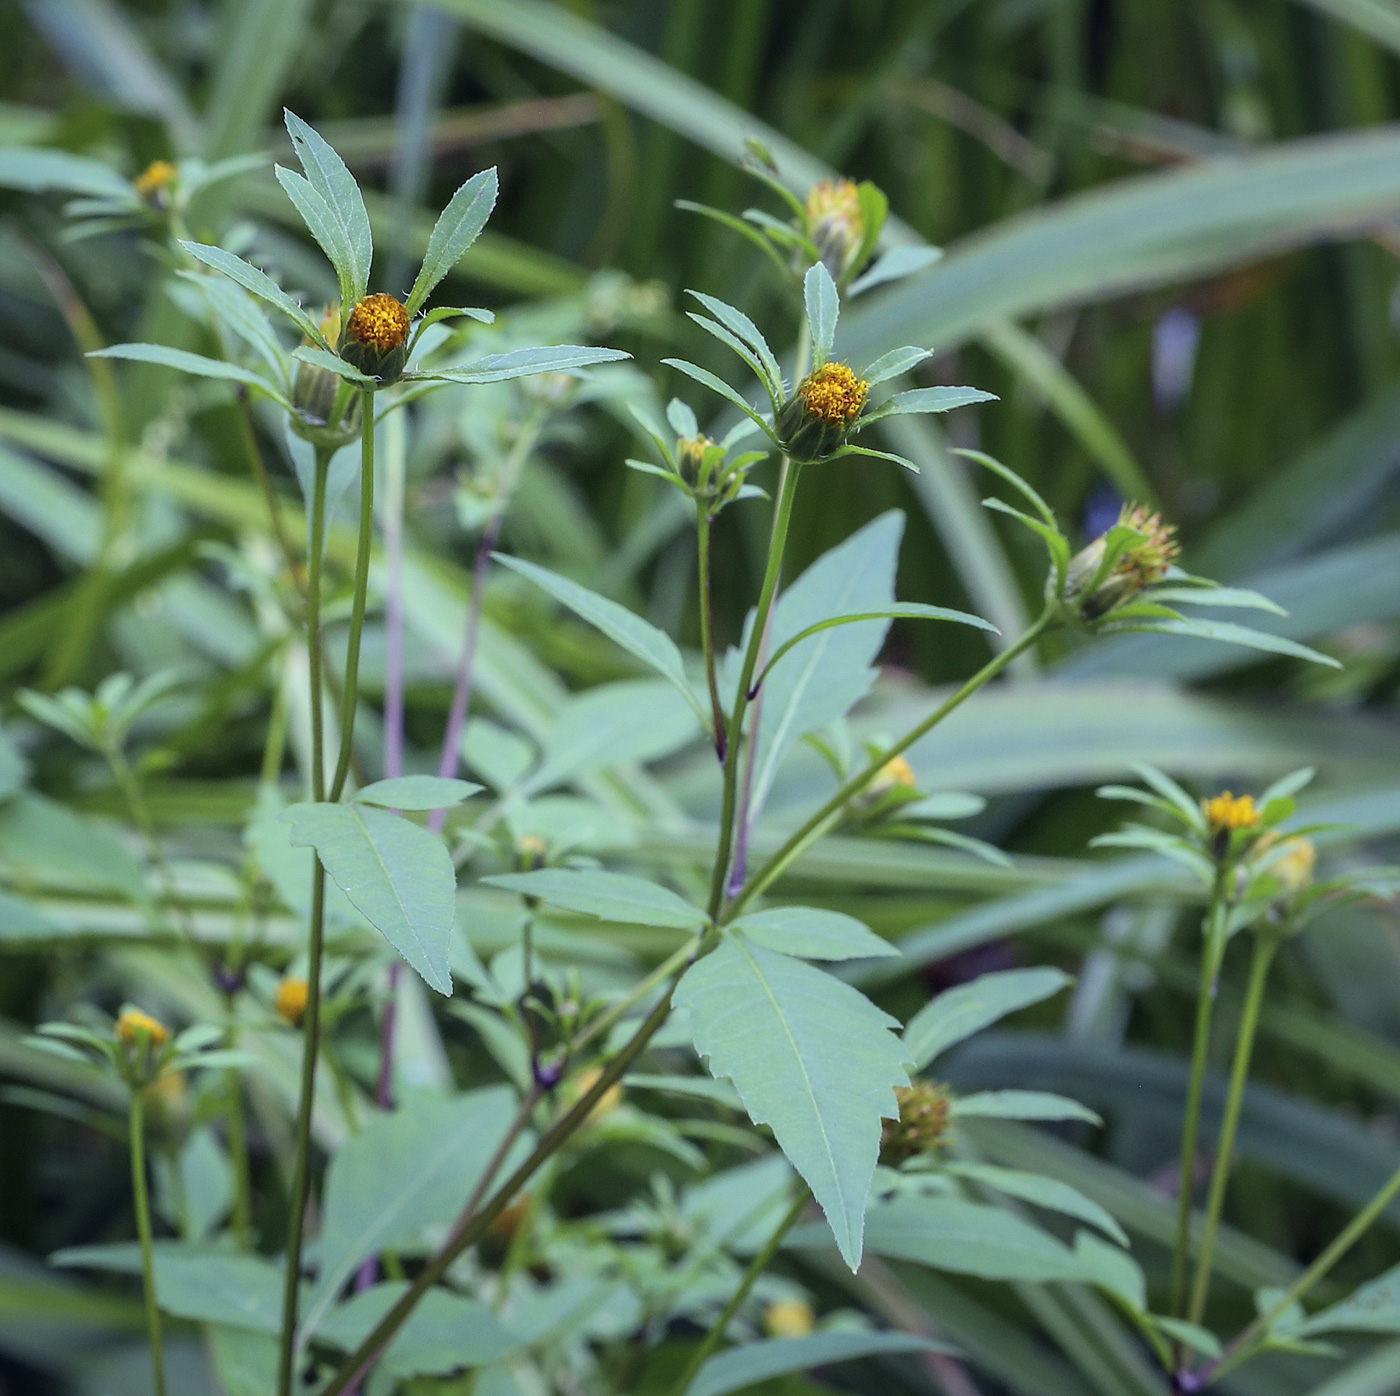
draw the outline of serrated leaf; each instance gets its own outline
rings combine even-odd
[[[914,346],[905,346],[890,351],[876,360],[862,371],[861,376],[872,387],[906,373],[931,356],[931,351]]]
[[[908,390],[894,395],[876,411],[883,415],[917,413],[941,413],[972,404],[998,400],[996,395],[970,387],[928,387]]]
[[[808,270],[804,277],[803,290],[812,348],[811,364],[813,369],[819,368],[830,359],[839,313],[840,299],[836,284],[823,262],[817,261]]]
[[[358,265],[357,254],[350,242],[346,227],[315,186],[300,173],[280,166],[275,166],[275,177],[337,273],[342,304],[353,305],[364,292],[356,292]]]
[[[323,369],[336,375],[355,386],[372,389],[378,387],[378,380],[358,370],[338,355],[320,348],[302,345],[293,350],[293,358]]]
[[[750,941],[771,950],[800,958],[827,961],[898,956],[899,950],[855,918],[833,910],[798,906],[786,906],[747,914],[730,923],[730,930],[740,932]]]
[[[369,217],[358,185],[343,161],[330,145],[308,124],[289,110],[284,109],[285,124],[310,186],[320,196],[337,230],[336,242],[341,250],[339,256],[326,249],[341,276],[344,300],[353,304],[366,294],[373,255],[373,243]]]
[[[669,636],[630,610],[558,574],[518,558],[496,552],[493,557],[502,565],[528,578],[611,639],[667,679],[681,691],[708,727],[708,720],[688,681],[679,649]]]
[[[575,371],[586,367],[629,359],[630,355],[622,351],[591,346],[557,345],[521,349],[486,357],[458,366],[405,375],[406,379],[434,380],[467,384],[505,381],[539,373]]]
[[[785,388],[782,372],[776,357],[759,329],[745,313],[723,301],[700,292],[691,291],[692,295],[724,326],[747,346],[758,359],[762,368],[760,376],[767,378],[770,392],[781,398]],[[682,436],[696,436],[696,431],[677,433]]]
[[[446,1100],[422,1096],[408,1100],[395,1112],[376,1114],[334,1154],[328,1169],[319,1249],[320,1273],[314,1293],[303,1311],[303,1328],[313,1332],[341,1289],[363,1260],[385,1249],[414,1242],[425,1228],[451,1224],[457,1217],[510,1126],[518,1106],[514,1092],[505,1086],[492,1086]]]
[[[330,877],[367,920],[376,927],[433,989],[449,997],[453,991],[448,952],[455,916],[456,876],[452,860],[440,839],[421,827],[384,810],[356,804],[306,803],[290,806],[281,817],[293,826],[292,844],[313,847]]]
[[[99,357],[160,364],[189,374],[238,382],[256,388],[284,406],[291,407],[286,398],[277,386],[252,371],[235,364],[163,345],[143,343],[116,344],[90,353],[87,357]]]
[[[945,1344],[913,1334],[882,1331],[851,1331],[833,1330],[800,1338],[774,1339],[742,1344],[708,1359],[686,1390],[685,1396],[725,1396],[790,1373],[873,1355],[933,1351],[952,1352]]]
[[[1122,630],[1140,630],[1145,632],[1206,639],[1296,658],[1338,669],[1343,667],[1339,661],[1293,640],[1228,622],[1215,622],[1196,619],[1186,619],[1178,621],[1164,620],[1138,626],[1123,626]]]
[[[951,1117],[984,1117],[1026,1120],[1051,1120],[1074,1119],[1100,1125],[1103,1121],[1095,1112],[1078,1102],[1052,1093],[1027,1090],[1006,1089],[977,1092],[955,1098],[950,1108]]]
[[[1296,1330],[1297,1334],[1308,1336],[1331,1332],[1354,1331],[1380,1333],[1400,1333],[1400,1264],[1361,1286],[1347,1298],[1320,1311],[1304,1321]]]
[[[916,1068],[922,1069],[949,1047],[1008,1015],[1045,999],[1072,982],[1062,971],[1049,967],[1032,968],[988,973],[967,984],[957,986],[937,996],[915,1015],[905,1030],[904,1039]]]
[[[427,811],[451,807],[481,791],[482,787],[478,784],[458,779],[426,775],[409,775],[379,780],[358,790],[353,797],[356,802],[375,805],[387,809]]]
[[[282,312],[314,343],[319,344],[324,342],[320,328],[304,310],[266,274],[242,259],[216,246],[183,241],[179,245],[198,261],[224,274],[255,296]]]
[[[496,168],[491,167],[468,180],[458,189],[434,224],[422,265],[406,302],[410,316],[414,315],[435,288],[476,240],[489,218],[497,201],[499,184]]]
[[[941,259],[943,254],[941,249],[928,246],[895,247],[885,254],[866,272],[855,280],[848,289],[848,295],[855,296],[876,285],[904,278],[925,269]]]
[[[676,989],[675,1004],[690,1009],[695,1047],[708,1061],[712,1075],[732,1079],[754,1124],[770,1126],[783,1152],[806,1180],[826,1216],[844,1259],[853,1271],[859,1266],[866,1205],[878,1155],[882,1117],[895,1114],[894,1086],[906,1084],[905,1050],[889,1029],[894,1022],[854,988],[794,958],[772,952],[735,934],[687,972]]]
[[[708,923],[708,915],[666,888],[640,878],[598,870],[542,869],[530,872],[483,877],[483,883],[532,896],[561,909],[627,924],[655,926],[694,931]]]

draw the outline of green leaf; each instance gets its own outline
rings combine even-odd
[[[411,289],[406,304],[409,316],[416,314],[433,290],[453,268],[482,231],[496,204],[499,186],[496,167],[492,167],[473,176],[458,189],[434,225],[422,265]]]
[[[945,1172],[1037,1206],[1085,1221],[1101,1229],[1124,1247],[1129,1246],[1129,1237],[1111,1213],[1077,1189],[1059,1180],[1038,1174],[991,1164],[954,1161],[943,1166]]]
[[[335,269],[339,283],[339,295],[343,306],[353,306],[364,292],[356,293],[357,258],[344,225],[319,191],[302,175],[279,165],[275,167],[275,176],[315,240]]]
[[[558,574],[518,558],[496,552],[493,557],[502,565],[526,577],[675,685],[685,696],[708,728],[708,717],[695,695],[687,678],[679,649],[669,636],[630,610]]]
[[[324,1217],[319,1245],[320,1272],[314,1293],[303,1310],[303,1328],[314,1332],[346,1282],[364,1260],[384,1250],[417,1242],[425,1228],[449,1225],[455,1221],[510,1126],[517,1108],[516,1094],[505,1086],[492,1086],[449,1099],[420,1096],[407,1100],[394,1112],[377,1113],[334,1154],[328,1169],[324,1198]]]
[[[948,989],[925,1005],[909,1023],[903,1036],[915,1067],[922,1069],[947,1049],[1007,1015],[1050,997],[1072,982],[1065,973],[1049,966],[988,973],[971,982]]]
[[[1073,1119],[1101,1125],[1101,1117],[1078,1102],[1052,1093],[1037,1091],[1009,1089],[977,1092],[955,1098],[949,1113],[954,1118],[971,1116],[1027,1120],[1050,1120]]]
[[[394,1379],[448,1373],[464,1367],[478,1367],[497,1361],[523,1343],[491,1310],[479,1301],[438,1288],[429,1289],[384,1351],[376,1367]],[[358,1347],[408,1289],[407,1281],[376,1284],[338,1307],[320,1327],[317,1338],[347,1351]]]
[[[356,369],[337,354],[320,348],[302,345],[293,350],[293,357],[298,360],[326,370],[361,388],[377,388],[378,380]]]
[[[632,356],[622,351],[591,346],[557,345],[521,349],[481,358],[460,366],[406,374],[404,379],[425,379],[467,384],[500,382],[540,373],[569,372],[595,365],[626,360]]]
[[[942,258],[942,249],[930,246],[901,246],[890,249],[872,267],[853,282],[848,289],[848,296],[856,296],[873,286],[908,277],[931,266]]]
[[[645,925],[695,931],[708,923],[707,915],[666,888],[640,878],[598,870],[542,869],[530,872],[483,877],[483,883],[528,895],[562,909],[626,924]]]
[[[845,1260],[854,1272],[860,1261],[865,1211],[879,1148],[882,1117],[895,1114],[894,1086],[906,1084],[905,1050],[889,1030],[894,1021],[850,986],[795,959],[770,951],[735,934],[686,972],[675,992],[675,1003],[691,1012],[694,1043],[715,1076],[732,1079],[754,1124],[770,1126],[785,1155],[807,1181],[826,1216]]]
[[[765,377],[770,394],[781,400],[785,390],[782,370],[766,339],[750,317],[724,301],[697,291],[691,291],[692,295],[722,324],[750,348],[761,364],[761,377]],[[677,433],[686,436],[695,436],[696,431]]]
[[[929,1351],[951,1352],[947,1345],[916,1335],[896,1332],[832,1330],[800,1338],[767,1340],[742,1344],[708,1359],[686,1390],[686,1396],[724,1396],[790,1373],[868,1356]]]
[[[357,909],[375,926],[432,988],[449,997],[453,991],[448,952],[455,916],[456,873],[449,855],[439,837],[398,816],[372,807],[352,804],[306,803],[290,806],[281,817],[293,826],[292,844],[314,847],[329,876]]]
[[[366,295],[373,254],[373,244],[369,218],[358,185],[338,154],[313,128],[289,110],[284,109],[285,124],[310,185],[323,202],[336,230],[336,251],[325,248],[340,275],[343,301],[352,304]]]
[[[161,345],[142,343],[116,344],[90,353],[87,357],[101,357],[160,364],[189,374],[238,382],[256,388],[290,410],[290,403],[277,386],[255,373],[236,364],[209,358],[199,354]]]
[[[1296,1331],[1303,1336],[1346,1331],[1400,1334],[1400,1264],[1354,1291],[1349,1297],[1318,1312],[1304,1321]]]
[[[771,428],[756,409],[735,389],[722,379],[702,368],[685,360],[668,358],[661,360],[662,365],[673,368],[715,392],[740,410],[758,427],[771,436]]]
[[[804,959],[831,961],[899,955],[899,950],[855,918],[832,910],[799,906],[785,906],[746,914],[729,923],[729,930],[740,932],[750,941],[767,949]]]
[[[839,314],[840,298],[836,285],[824,263],[817,261],[808,270],[804,277],[803,290],[812,350],[811,361],[813,369],[819,368],[830,359]]]
[[[1153,587],[1149,594],[1154,601],[1162,603],[1263,610],[1281,616],[1288,616],[1287,611],[1259,592],[1248,589],[1228,587],[1165,586]]]
[[[58,149],[13,148],[0,151],[0,186],[36,193],[57,191],[99,198],[115,199],[134,207],[138,202],[131,185],[114,170],[101,162]]]
[[[307,313],[266,274],[237,256],[218,247],[183,240],[179,245],[195,259],[227,276],[252,294],[286,315],[299,330],[316,344],[324,344],[325,340],[319,327]]]
[[[124,843],[107,830],[57,802],[33,792],[24,792],[0,806],[0,861],[26,882],[50,883],[66,889],[119,893],[139,903],[147,893],[144,868]]]
[[[890,351],[862,370],[861,376],[872,387],[906,373],[930,357],[930,351],[914,346],[904,346]]]
[[[446,808],[460,803],[482,790],[483,786],[463,780],[425,775],[410,775],[376,781],[358,790],[353,797],[356,802],[376,805],[387,809],[425,811]]]
[[[1084,1264],[1066,1246],[1035,1225],[1001,1208],[952,1197],[936,1196],[905,1196],[871,1207],[865,1227],[868,1249],[886,1258],[906,1260],[936,1269],[993,1280],[1016,1280],[1034,1283],[1085,1280]]]
[[[932,387],[907,390],[896,394],[875,410],[881,415],[924,413],[941,413],[967,405],[998,400],[996,395],[970,387]]]
[[[1156,621],[1139,626],[1126,626],[1126,630],[1200,638],[1298,658],[1337,669],[1343,668],[1341,662],[1295,641],[1228,622],[1214,622],[1194,619]]]
[[[171,1315],[199,1322],[212,1322],[265,1333],[277,1333],[280,1327],[283,1283],[282,1268],[260,1257],[157,1240],[154,1251],[157,1296],[160,1307]],[[140,1275],[141,1251],[136,1243],[65,1248],[50,1256],[50,1264],[66,1267],[99,1269]]]

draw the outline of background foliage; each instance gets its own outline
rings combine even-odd
[[[498,213],[449,286],[555,338],[589,334],[632,350],[647,373],[666,354],[715,361],[681,311],[685,286],[742,303],[780,345],[797,332],[792,306],[758,254],[673,201],[776,208],[734,165],[746,134],[759,134],[799,184],[827,166],[883,186],[905,237],[946,247],[941,265],[842,321],[851,357],[910,341],[940,347],[929,381],[981,385],[1003,401],[949,422],[951,436],[1002,457],[1090,536],[1126,496],[1154,499],[1181,527],[1191,570],[1259,588],[1291,612],[1270,626],[1347,661],[1342,673],[1154,636],[1063,648],[972,705],[914,753],[922,787],[987,795],[987,809],[957,826],[1014,854],[1006,870],[923,845],[835,839],[804,864],[794,887],[898,940],[906,956],[878,997],[904,1020],[936,989],[990,968],[1053,963],[1077,975],[1074,989],[948,1059],[958,1089],[1021,1085],[1073,1095],[1106,1117],[1104,1131],[987,1125],[984,1155],[1073,1181],[1116,1215],[1149,1265],[1171,1233],[1166,1183],[1185,1081],[1195,917],[1190,886],[1152,859],[1087,857],[1088,839],[1117,822],[1091,788],[1146,759],[1190,783],[1258,785],[1298,765],[1319,767],[1307,813],[1353,826],[1337,857],[1383,857],[1400,820],[1393,709],[1400,644],[1395,269],[1400,203],[1400,13],[1386,0],[1161,3],[1157,0],[694,0],[557,7],[534,0],[449,0],[438,7],[301,0],[197,4],[35,0],[0,13],[0,145],[61,145],[136,173],[157,156],[283,150],[280,104],[316,122],[367,187],[379,237],[412,273],[436,208],[476,169],[501,166]],[[229,406],[165,372],[122,373],[120,400],[77,353],[98,340],[179,337],[163,280],[132,236],[66,239],[57,199],[14,194],[0,224],[0,672],[9,691],[181,664],[199,680],[139,729],[154,820],[226,935],[233,895],[198,860],[229,857],[253,804],[270,705],[267,639],[216,547],[266,535]],[[133,936],[131,844],[107,822],[123,808],[104,771],[8,705],[2,783],[35,791],[0,808],[0,1011],[0,1236],[0,1378],[17,1391],[140,1391],[127,1290],[74,1291],[36,1263],[55,1249],[129,1235],[123,1161],[105,1101],[23,1046],[22,1033],[81,994],[144,991],[194,1017],[213,991]],[[1400,1162],[1400,965],[1390,918],[1368,910],[1327,917],[1282,955],[1239,1145],[1244,1159],[1221,1252],[1221,1322],[1248,1317],[1250,1287],[1286,1278]],[[507,546],[625,603],[693,648],[698,635],[685,516],[659,483],[622,466],[639,445],[615,400],[558,420],[530,457],[504,523]],[[893,506],[907,513],[897,594],[977,610],[1013,631],[1043,586],[1042,556],[988,513],[935,431],[888,441],[926,466],[921,476],[845,461],[797,500],[789,576]],[[825,1300],[936,1328],[962,1345],[986,1391],[1156,1391],[1094,1315],[912,1266],[855,1285],[812,1265],[803,1277]],[[438,740],[469,581],[471,501],[489,487],[490,448],[458,437],[450,410],[434,408],[409,460],[411,746],[427,754]],[[488,590],[479,692],[486,712],[507,727],[543,735],[572,690],[638,675],[627,658],[505,574]],[[636,831],[628,859],[659,874],[705,846],[714,805],[707,752],[662,743],[588,786]],[[979,632],[896,622],[859,733],[893,734],[988,653]],[[1230,1390],[1364,1396],[1400,1382],[1400,1343],[1232,1376]],[[230,186],[222,211],[298,285],[326,294],[290,207],[267,172]],[[736,642],[763,563],[766,515],[731,509],[715,532],[719,640]],[[470,1023],[421,1021],[405,1070],[470,1077],[487,1060]],[[586,1159],[564,1184],[583,1210],[618,1204],[653,1158]],[[840,1372],[865,1390],[925,1389],[938,1375],[906,1357]],[[1397,1209],[1343,1267],[1353,1282],[1400,1260]],[[600,963],[652,962],[657,943],[620,927],[589,942]],[[775,810],[806,802],[820,763],[799,751],[774,789]],[[350,1077],[372,1082],[373,1022],[350,1023]],[[295,1058],[266,1046],[269,1091],[290,1091]],[[132,450],[123,473],[104,470],[113,414]],[[1223,1042],[1244,968],[1227,962]],[[257,1224],[277,1233],[276,1187]],[[372,631],[367,686],[383,682]]]

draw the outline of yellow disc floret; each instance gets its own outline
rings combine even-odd
[[[156,160],[149,164],[133,182],[133,186],[137,194],[146,202],[153,203],[159,199],[178,176],[176,166],[167,160]]]
[[[913,788],[917,786],[917,776],[908,760],[901,754],[893,757],[883,765],[871,783],[871,790],[877,792],[896,787]]]
[[[1144,535],[1143,541],[1133,544],[1125,550],[1115,570],[1121,575],[1130,576],[1141,589],[1162,580],[1180,553],[1175,528],[1164,523],[1160,515],[1141,506],[1124,505],[1118,522]]]
[[[894,1088],[899,1110],[898,1119],[882,1121],[880,1161],[893,1167],[915,1156],[938,1151],[946,1147],[948,1142],[951,1096],[946,1087],[933,1082],[915,1081],[908,1086]]]
[[[815,1317],[811,1306],[805,1300],[788,1298],[774,1301],[767,1306],[763,1314],[763,1328],[771,1338],[800,1338],[808,1336],[814,1331]]]
[[[119,1041],[128,1046],[138,1046],[144,1044],[159,1047],[166,1043],[170,1036],[168,1028],[157,1019],[137,1009],[125,1008],[119,1015],[116,1026],[116,1034]]]
[[[1247,795],[1236,797],[1228,790],[1202,803],[1202,808],[1209,830],[1213,834],[1228,833],[1260,827],[1261,815],[1252,796]]]
[[[810,415],[831,426],[848,426],[856,420],[865,404],[869,387],[867,382],[858,378],[852,369],[844,363],[829,362],[808,375],[800,384],[797,391]]]
[[[352,310],[346,327],[348,336],[360,344],[371,348],[381,355],[386,355],[403,346],[407,340],[410,322],[406,307],[393,296],[386,293],[375,293],[360,299]]]
[[[278,984],[275,996],[275,1010],[285,1022],[294,1027],[299,1026],[304,1015],[309,1001],[309,986],[307,981],[301,977],[286,976]]]
[[[807,234],[833,278],[838,280],[852,269],[861,249],[866,230],[858,186],[849,179],[819,181],[810,191],[805,208]]]

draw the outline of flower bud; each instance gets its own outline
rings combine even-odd
[[[849,179],[819,181],[810,191],[806,204],[806,224],[808,237],[816,247],[821,261],[834,280],[839,282],[852,268],[864,241],[865,225],[858,186]]]
[[[1143,536],[1123,549],[1106,576],[1100,576],[1107,548],[1107,535],[1100,536],[1071,559],[1066,577],[1065,599],[1085,621],[1094,621],[1136,597],[1146,588],[1164,579],[1180,551],[1173,527],[1164,523],[1160,516],[1142,507],[1124,504],[1117,524],[1134,530]]]
[[[716,444],[704,434],[693,438],[682,437],[677,440],[675,456],[679,472],[687,485],[693,489],[699,484],[707,450]]]
[[[156,160],[149,164],[133,182],[134,191],[146,205],[155,211],[163,213],[170,208],[170,188],[177,176],[177,167],[167,160]]]
[[[1263,870],[1279,884],[1286,897],[1291,898],[1308,888],[1312,883],[1316,867],[1316,849],[1310,840],[1300,836],[1284,838],[1272,830],[1263,834],[1254,846],[1254,857],[1262,864]]]
[[[600,1097],[587,1116],[585,1124],[597,1124],[618,1108],[623,1099],[623,1089],[620,1083],[614,1083]],[[581,1100],[593,1087],[602,1075],[602,1068],[595,1066],[585,1070],[571,1083],[564,1093],[567,1101],[572,1105]]]
[[[121,1044],[128,1047],[162,1047],[169,1039],[169,1029],[157,1019],[137,1009],[127,1008],[120,1013],[116,1026],[116,1036]]]
[[[406,307],[394,297],[386,293],[375,293],[360,300],[353,308],[342,333],[338,349],[341,358],[364,374],[374,378],[383,386],[395,382],[402,372],[407,355],[407,344],[410,322]]]
[[[775,423],[775,434],[789,457],[800,462],[814,462],[827,458],[843,446],[866,401],[869,385],[858,377],[847,364],[829,361],[803,379],[796,391],[780,411]]]
[[[289,1026],[296,1027],[300,1026],[309,1001],[309,985],[305,979],[286,975],[278,984],[275,995],[275,1008],[277,1013]]]
[[[917,776],[907,759],[901,753],[885,762],[867,788],[868,794],[877,795],[898,787],[912,789],[917,787]]]
[[[516,850],[522,871],[528,871],[542,866],[548,856],[549,848],[547,842],[537,834],[526,834],[517,841]]]
[[[768,1304],[763,1314],[763,1328],[770,1338],[800,1338],[808,1336],[814,1331],[815,1317],[810,1304],[800,1299],[781,1299]]]
[[[1258,828],[1261,820],[1261,815],[1252,796],[1247,795],[1236,797],[1228,790],[1202,803],[1202,809],[1210,834],[1215,836],[1232,834],[1237,831]]]
[[[334,372],[310,363],[297,361],[293,387],[293,428],[300,436],[317,444],[335,448],[348,443],[359,433],[361,421],[361,398],[358,392],[345,392],[349,385]],[[326,341],[335,344],[340,335],[341,321],[339,308],[332,306],[323,313],[320,327]],[[337,415],[337,403],[343,404]]]
[[[917,1081],[906,1087],[895,1087],[895,1093],[899,1106],[898,1120],[883,1120],[880,1161],[888,1165],[897,1165],[916,1156],[941,1150],[947,1146],[951,1096],[946,1087],[931,1082]]]

